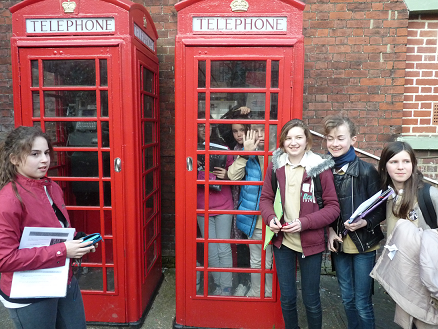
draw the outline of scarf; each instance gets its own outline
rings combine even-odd
[[[353,146],[350,146],[350,148],[348,152],[338,157],[333,157],[333,159],[335,162],[335,169],[339,169],[343,167],[344,165],[353,161],[356,159],[356,154]]]

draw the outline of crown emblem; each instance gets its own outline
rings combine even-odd
[[[248,1],[242,0],[233,0],[230,5],[232,11],[235,12],[245,12],[247,11],[249,6],[247,2]]]
[[[147,27],[147,19],[144,15],[143,20],[143,25],[146,29]]]
[[[63,2],[62,4],[63,10],[64,8],[64,13],[73,13],[76,7],[76,2],[72,1],[71,2],[68,0],[67,2]]]

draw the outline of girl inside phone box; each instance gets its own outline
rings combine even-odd
[[[17,328],[29,329],[40,328],[50,329],[55,328],[77,329],[86,328],[84,309],[80,289],[70,267],[66,298],[26,298],[16,299],[10,297],[13,272],[52,268],[64,266],[67,258],[80,258],[84,255],[95,250],[90,242],[83,242],[79,239],[63,242],[48,246],[25,249],[19,249],[20,240],[24,227],[44,227],[65,228],[70,227],[69,217],[65,205],[61,188],[46,175],[50,165],[50,156],[52,152],[52,147],[49,137],[38,128],[21,126],[10,132],[0,150],[0,271],[1,275],[0,284],[0,299],[9,312],[12,320]]]
[[[308,329],[322,329],[322,311],[319,291],[322,254],[325,249],[324,229],[336,219],[339,214],[339,207],[332,174],[330,168],[333,164],[332,160],[323,158],[311,151],[312,139],[310,131],[301,120],[295,119],[286,123],[282,128],[280,135],[279,149],[274,152],[272,160],[267,169],[260,201],[260,209],[265,224],[276,234],[272,240],[277,273],[280,289],[280,298],[282,311],[286,329],[298,329],[296,273],[296,263],[299,262],[303,302],[306,310]],[[280,193],[283,210],[283,218],[276,218],[274,207],[276,191],[273,191],[271,178],[274,173]],[[318,174],[321,185],[324,207],[320,209],[316,200],[315,191],[315,178]]]
[[[414,151],[408,143],[397,141],[388,144],[382,151],[378,169],[382,182],[382,186],[391,186],[396,193],[389,198],[386,207],[386,219],[388,240],[387,244],[396,245],[399,250],[391,261],[389,257],[382,255],[372,273],[396,302],[396,307],[394,321],[404,329],[438,329],[438,323],[438,224],[438,189],[423,182],[423,176],[417,166],[417,161]],[[392,289],[386,289],[392,285]]]
[[[354,123],[347,117],[338,115],[326,117],[323,121],[324,133],[328,150],[335,162],[333,171],[336,190],[341,211],[340,215],[336,221],[330,225],[329,232],[328,248],[332,252],[332,258],[341,293],[343,303],[348,323],[348,329],[375,329],[375,319],[372,301],[373,280],[369,275],[375,263],[376,251],[379,247],[379,243],[384,237],[379,224],[385,219],[385,209],[383,204],[362,219],[349,224],[349,219],[358,206],[363,202],[379,192],[381,185],[379,174],[373,165],[358,158],[353,147],[357,140],[357,132]]]

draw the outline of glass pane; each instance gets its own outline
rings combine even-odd
[[[146,227],[145,237],[146,239],[146,244],[148,244],[154,239],[155,235],[155,218],[151,220],[150,220]]]
[[[37,91],[32,91],[32,95],[33,109],[33,116],[35,117],[39,117],[40,115],[40,101],[39,92]]]
[[[154,210],[154,212],[156,212],[156,208],[157,210],[155,199],[156,195],[155,194],[150,196],[149,196],[146,202],[146,208],[149,208]]]
[[[102,169],[103,177],[111,177],[111,165],[110,152],[102,152]]]
[[[206,61],[199,61],[198,64],[198,88],[205,88],[206,86]]]
[[[143,169],[144,171],[149,169],[153,167],[154,163],[153,162],[153,155],[154,147],[148,147],[144,149],[143,150],[143,156],[144,164]]]
[[[234,88],[262,88],[266,87],[266,61],[252,61],[230,60],[224,61],[211,61],[211,88],[231,87]]]
[[[154,123],[152,122],[143,122],[144,128],[143,144],[148,144],[154,142],[155,140],[153,132]]]
[[[154,187],[154,175],[155,171],[152,171],[147,174],[146,173],[145,180],[145,191],[146,195],[147,195],[153,191]]]
[[[96,147],[98,143],[96,127],[96,121],[82,122],[78,122],[75,121],[71,122],[45,122],[46,132],[49,132],[53,142],[55,142],[57,146],[85,146]]]
[[[278,118],[278,95],[277,93],[273,93],[272,95],[271,93],[270,108],[270,119],[273,120],[277,120]]]
[[[154,110],[154,98],[150,96],[146,95],[143,96],[144,102],[143,107],[144,105],[144,110],[143,112],[144,118],[153,118],[153,112],[154,114],[153,108]]]
[[[32,83],[32,87],[38,87],[39,85],[39,78],[38,61],[36,60],[31,60],[31,69]]]
[[[96,117],[96,91],[44,91],[45,115],[47,117]]]
[[[79,285],[82,291],[83,290],[89,290],[102,291],[103,289],[103,273],[101,268],[97,268],[89,267],[82,266],[82,274],[79,278]]]
[[[100,85],[103,86],[108,86],[107,60],[105,59],[101,59],[99,60],[100,78]]]
[[[89,206],[100,206],[99,193],[99,182],[87,181],[76,181],[74,182],[67,182],[70,188],[69,191],[73,192],[70,196],[69,200],[66,200],[66,205]]]
[[[106,264],[114,264],[113,249],[114,251],[114,241],[111,239],[109,239],[105,238],[105,256]]]
[[[108,91],[104,90],[102,90],[100,91],[101,103],[101,116],[104,117],[108,117]]]
[[[107,236],[109,235],[110,237],[112,234],[112,211],[110,210],[104,210],[104,235]],[[112,240],[105,240],[106,245],[107,243]]]
[[[244,113],[249,119],[265,119],[265,101],[266,93],[210,93],[210,117],[216,119],[233,119],[237,118]],[[205,118],[205,94],[198,93],[198,118]],[[242,107],[249,108],[244,112],[242,112]]]
[[[147,203],[144,203],[144,213],[143,217],[144,219],[143,224],[144,224],[149,221],[153,214],[154,214],[154,210],[153,207],[149,207]],[[150,222],[149,223],[150,225]]]
[[[271,88],[278,88],[279,84],[279,61],[272,61],[271,64]]]
[[[147,273],[147,271],[153,264],[157,258],[157,251],[156,253],[157,247],[156,248],[157,241],[154,241],[149,247],[146,253],[146,266],[145,273]]]
[[[269,151],[274,151],[277,147],[277,125],[270,125],[269,128]]]
[[[198,119],[205,119],[205,110],[206,112],[205,105],[205,101],[206,97],[205,93],[198,93]]]
[[[68,210],[69,216],[72,227],[76,229],[76,231],[81,232],[81,231],[87,233],[87,234],[96,232],[100,232],[100,210]]]
[[[102,143],[102,147],[110,147],[109,136],[109,122],[107,121],[102,121],[101,123]]]
[[[143,68],[143,90],[150,93],[154,93],[154,86],[153,82],[154,74],[149,70],[145,68]]]
[[[96,72],[94,59],[84,60],[75,59],[77,60],[43,60],[43,66],[44,86],[96,86]]]
[[[113,292],[115,291],[114,284],[114,269],[112,268],[108,268],[106,269],[107,277],[107,291],[111,291]]]
[[[111,182],[107,181],[105,181],[104,183],[103,181],[104,193],[104,206],[109,207],[111,206]]]
[[[99,177],[98,154],[98,152],[84,152],[67,152],[72,155],[68,156],[70,160],[71,171],[69,176],[74,177]]]

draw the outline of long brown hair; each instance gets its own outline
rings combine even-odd
[[[414,150],[412,148],[408,143],[397,141],[386,145],[382,151],[380,160],[378,166],[378,172],[379,172],[382,184],[382,190],[387,189],[388,185],[396,190],[391,178],[387,172],[386,165],[390,159],[399,153],[405,151],[409,154],[412,165],[412,175],[404,182],[403,195],[399,210],[397,212],[393,207],[392,211],[395,216],[401,218],[408,218],[408,214],[413,208],[415,200],[417,199],[418,189],[424,186],[422,181],[423,175],[417,166],[417,161]]]
[[[284,125],[281,130],[279,143],[279,147],[284,151],[284,143],[286,139],[290,129],[294,128],[295,127],[299,127],[303,129],[307,144],[306,151],[310,150],[312,146],[313,139],[310,131],[309,128],[305,125],[303,121],[299,119],[293,119],[284,124]]]
[[[7,136],[4,142],[0,147],[0,190],[6,185],[11,182],[17,198],[21,201],[16,185],[15,181],[18,173],[17,168],[11,161],[11,157],[16,157],[19,161],[24,161],[31,151],[35,138],[42,137],[46,139],[51,153],[53,150],[52,144],[48,135],[43,132],[39,127],[32,127],[20,126],[10,132]]]

